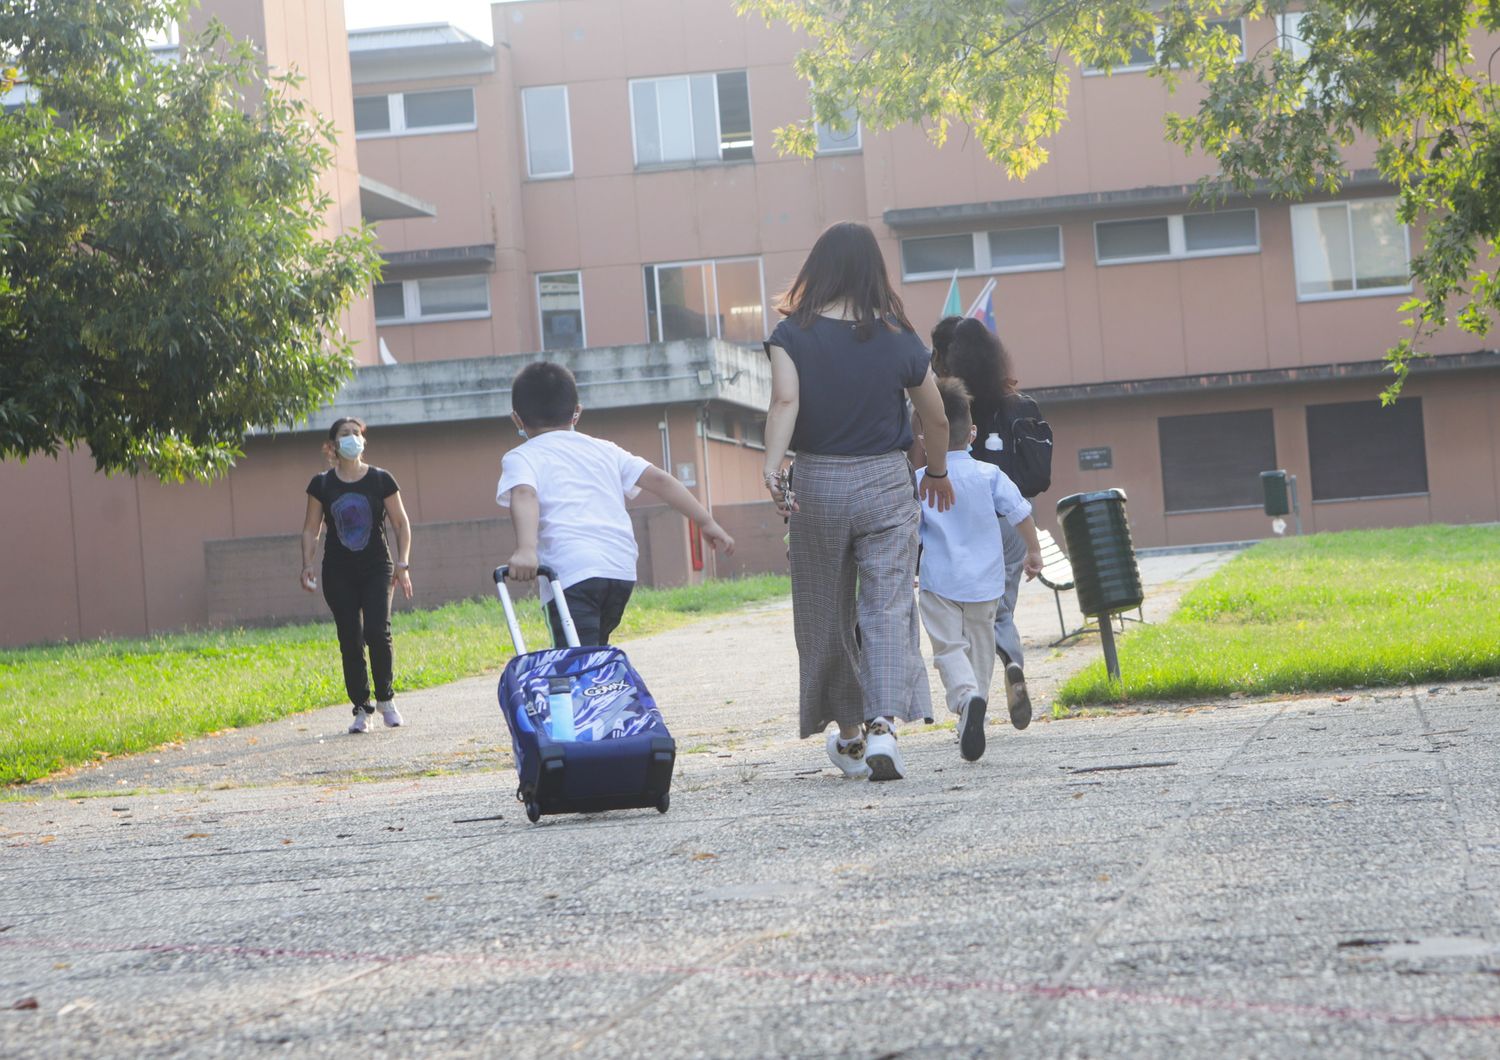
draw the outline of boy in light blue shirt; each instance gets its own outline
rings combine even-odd
[[[979,760],[985,749],[984,720],[996,656],[993,627],[999,600],[1005,591],[1005,565],[1002,539],[996,515],[1015,526],[1028,548],[1023,571],[1028,581],[1041,572],[1042,562],[1030,504],[998,466],[975,460],[968,451],[976,436],[967,389],[955,378],[937,380],[949,426],[947,467],[956,500],[952,508],[941,512],[929,506],[922,506],[919,611],[934,651],[934,662],[944,686],[949,711],[959,716],[960,755],[968,761]],[[1012,719],[1019,729],[1030,719]]]

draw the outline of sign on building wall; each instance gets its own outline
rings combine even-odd
[[[1083,448],[1078,451],[1078,465],[1080,470],[1099,470],[1112,468],[1112,447],[1100,447]]]

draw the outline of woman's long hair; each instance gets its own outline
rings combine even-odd
[[[779,301],[778,310],[804,328],[810,327],[822,309],[848,307],[855,315],[855,337],[864,341],[873,335],[877,324],[913,331],[901,300],[890,283],[882,253],[871,229],[865,225],[853,222],[841,222],[829,226],[817,239],[798,275]]]
[[[948,375],[960,379],[971,394],[973,419],[982,431],[1000,408],[1005,397],[1016,392],[1009,355],[996,335],[977,319],[969,318],[961,321],[954,330],[947,349],[945,360]]]

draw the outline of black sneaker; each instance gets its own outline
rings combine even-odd
[[[983,756],[986,746],[984,725],[987,703],[983,697],[974,696],[961,711],[958,727],[959,733],[960,753],[964,760],[972,762],[978,760]]]
[[[1012,662],[1006,665],[1005,671],[1006,694],[1009,713],[1012,724],[1018,730],[1024,730],[1030,724],[1032,717],[1032,707],[1026,687],[1025,675],[1020,665]]]

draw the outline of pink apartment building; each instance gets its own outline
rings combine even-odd
[[[21,562],[20,607],[0,617],[0,644],[322,614],[322,602],[296,590],[296,528],[326,418],[352,411],[371,423],[370,459],[395,472],[415,524],[415,576],[421,604],[485,592],[487,569],[507,555],[510,528],[492,502],[500,454],[517,441],[508,421],[508,380],[542,352],[575,368],[586,408],[582,426],[661,462],[716,508],[743,546],[731,564],[702,556],[691,529],[670,511],[636,509],[643,581],[660,583],[781,566],[781,524],[761,499],[758,470],[768,378],[759,344],[775,320],[775,301],[825,224],[853,218],[875,228],[917,326],[933,324],[956,269],[967,300],[992,276],[998,329],[1057,433],[1053,488],[1037,507],[1044,526],[1055,498],[1082,489],[1123,486],[1140,547],[1266,537],[1258,472],[1282,467],[1298,475],[1305,529],[1500,520],[1500,357],[1457,332],[1441,335],[1393,410],[1378,408],[1379,356],[1396,339],[1415,234],[1396,222],[1390,189],[1361,168],[1339,198],[1292,204],[1251,196],[1208,210],[1191,202],[1191,184],[1211,167],[1162,141],[1163,114],[1194,105],[1190,88],[1174,96],[1138,69],[1076,73],[1069,124],[1051,145],[1052,162],[1023,185],[1011,181],[960,135],[939,150],[915,127],[883,133],[821,129],[815,160],[778,157],[772,130],[808,114],[806,90],[791,68],[798,38],[734,14],[733,0],[538,0],[493,6],[494,46],[440,24],[353,32],[339,55],[340,0],[266,3],[255,36],[273,64],[304,63],[310,90],[355,142],[359,171],[343,176],[338,199],[347,214],[355,181],[364,218],[375,223],[388,266],[370,301],[377,338],[361,344],[362,369],[322,420],[251,437],[243,464],[213,487],[173,487],[93,476],[86,454],[0,467],[0,488],[25,502],[6,517],[0,539]],[[1234,24],[1249,50],[1272,44],[1280,27],[1272,21]]]

